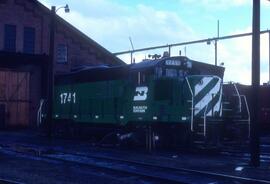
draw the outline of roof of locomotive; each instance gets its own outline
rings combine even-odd
[[[224,70],[224,67],[212,65],[207,63],[200,62],[193,60],[189,59],[188,57],[182,56],[175,56],[173,57],[164,57],[157,59],[146,59],[140,62],[132,64],[126,65],[113,66],[101,65],[93,66],[89,65],[85,65],[77,67],[71,70],[71,72],[62,74],[58,74],[58,76],[65,75],[72,75],[84,72],[91,72],[91,73],[95,72],[108,71],[108,72],[112,71],[123,70],[127,70],[134,71],[143,70],[156,67],[157,66],[165,66],[166,61],[170,60],[171,61],[180,61],[179,65],[169,65],[172,66],[186,66],[190,64],[193,66],[187,68],[192,68],[194,67],[199,68],[203,70],[212,70],[210,69],[219,70]]]
[[[188,69],[190,75],[216,75],[223,78],[224,71],[224,67],[217,66],[213,65],[192,60],[186,57],[182,56],[176,56],[174,57],[165,57],[157,59],[148,59],[141,62],[127,65],[115,66],[110,67],[105,65],[93,66],[82,66],[75,69],[71,72],[66,74],[60,74],[56,75],[56,83],[65,83],[69,81],[77,82],[88,81],[113,80],[127,77],[131,71],[132,72],[143,71],[150,70],[158,66],[166,66],[184,68]]]
[[[222,78],[224,73],[225,68],[220,66],[216,66],[211,64],[200,62],[193,60],[189,59],[188,57],[182,56],[176,56],[172,57],[165,57],[157,59],[152,59],[154,60],[148,59],[144,60],[141,62],[134,64],[130,65],[130,69],[133,71],[141,71],[146,70],[157,67],[158,66],[170,66],[175,67],[184,68],[190,71],[189,74],[194,75],[216,75]]]
[[[163,65],[166,61],[166,60],[170,59],[168,60],[177,60],[181,62],[185,63],[189,61],[192,61],[188,58],[183,56],[176,56],[174,57],[164,57],[157,59],[146,59],[138,63],[132,64],[131,69],[145,69],[149,68]]]

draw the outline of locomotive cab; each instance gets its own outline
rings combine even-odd
[[[224,69],[223,67],[215,66],[191,60],[186,57],[179,56],[177,57],[167,57],[159,59],[147,60],[131,65],[130,70],[130,94],[129,101],[130,107],[128,112],[129,124],[133,124],[137,126],[141,126],[150,125],[157,135],[168,138],[176,137],[175,139],[186,141],[188,132],[198,131],[198,122],[201,123],[208,117],[215,117],[220,116],[221,107],[222,81]],[[178,142],[176,141],[170,141],[166,140],[163,142]]]
[[[152,60],[145,60],[140,63],[135,64],[131,66],[130,78],[133,91],[130,98],[132,107],[130,113],[131,121],[153,122],[154,121],[158,123],[166,122],[170,122],[174,123],[179,122],[190,122],[191,118],[191,114],[190,109],[195,107],[191,107],[192,94],[194,93],[194,86],[190,86],[189,78],[191,82],[196,77],[195,83],[198,78],[204,78],[206,71],[209,72],[207,68],[203,72],[201,68],[196,67],[196,62],[191,60],[186,57],[178,56],[180,57],[170,57]],[[202,76],[197,75],[191,79],[194,73],[198,74],[198,72],[202,72]],[[195,62],[195,68],[192,66]],[[221,79],[217,82],[221,83]]]

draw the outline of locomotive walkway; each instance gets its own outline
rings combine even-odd
[[[169,168],[179,169],[177,171],[180,175],[184,173],[185,175],[185,183],[192,183],[195,181],[187,179],[191,171],[196,172],[199,183],[205,183],[200,179],[200,175],[211,175],[212,177],[221,178],[221,181],[226,178],[232,180],[243,181],[239,183],[270,183],[270,159],[266,155],[263,159],[262,166],[259,168],[253,168],[248,166],[248,158],[244,155],[240,156],[216,154],[190,154],[183,152],[163,152],[145,153],[144,151],[134,150],[125,150],[121,148],[118,149],[114,148],[104,148],[96,147],[87,142],[79,141],[71,141],[58,139],[50,140],[46,138],[35,135],[31,132],[22,132],[18,133],[6,132],[0,132],[0,158],[2,154],[8,154],[7,149],[15,151],[19,153],[31,152],[35,155],[45,155],[49,158],[56,158],[68,161],[71,159],[75,162],[89,162],[89,158],[94,163],[105,162],[97,159],[112,159],[120,161],[122,160],[121,164],[124,165],[128,161],[132,165],[140,163],[148,164],[148,166],[154,165]],[[0,171],[0,179],[4,173]],[[33,170],[39,166],[33,165]],[[1,159],[1,163],[5,163],[5,160]],[[87,161],[82,158],[88,157]],[[208,180],[203,180],[207,183],[208,183]],[[127,165],[126,168],[130,168]]]

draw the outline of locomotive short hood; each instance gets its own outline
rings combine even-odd
[[[215,75],[221,77],[219,78],[223,78],[224,73],[225,69],[224,67],[212,65],[207,63],[200,62],[193,60],[189,59],[188,57],[182,56],[177,56],[173,57],[164,57],[159,59],[155,59],[151,60],[152,59],[146,59],[141,62],[133,64],[130,65],[130,69],[133,71],[142,71],[151,69],[159,66],[163,67],[170,66],[179,66],[179,67],[188,69],[190,71],[189,75]]]

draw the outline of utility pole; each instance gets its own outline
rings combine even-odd
[[[51,8],[50,15],[50,34],[49,53],[49,58],[47,76],[47,108],[46,127],[48,132],[48,136],[51,137],[52,136],[53,114],[53,106],[54,86],[54,54],[55,48],[54,50],[55,44],[55,29],[56,13],[58,10],[63,8],[65,9],[65,13],[69,13],[70,10],[67,4],[64,6],[62,6],[57,9],[56,10],[56,6],[52,6]]]
[[[268,35],[269,39],[268,37],[269,44],[268,42],[269,46],[268,44],[269,56],[269,62],[268,60],[269,64],[269,77],[268,82],[270,85],[270,32],[269,30]]]
[[[47,126],[48,136],[51,137],[52,135],[52,119],[53,111],[52,113],[53,103],[53,99],[54,81],[54,48],[55,30],[55,25],[56,7],[54,6],[51,7],[50,22],[50,40],[49,57],[48,70],[47,75],[48,73],[47,80],[47,96],[48,110],[46,119],[48,120],[46,122]]]
[[[252,32],[252,100],[251,127],[250,148],[250,165],[254,167],[256,167],[260,166],[260,142],[259,131],[258,112],[259,107],[258,104],[259,98],[260,76],[260,0],[253,0],[253,11]]]

